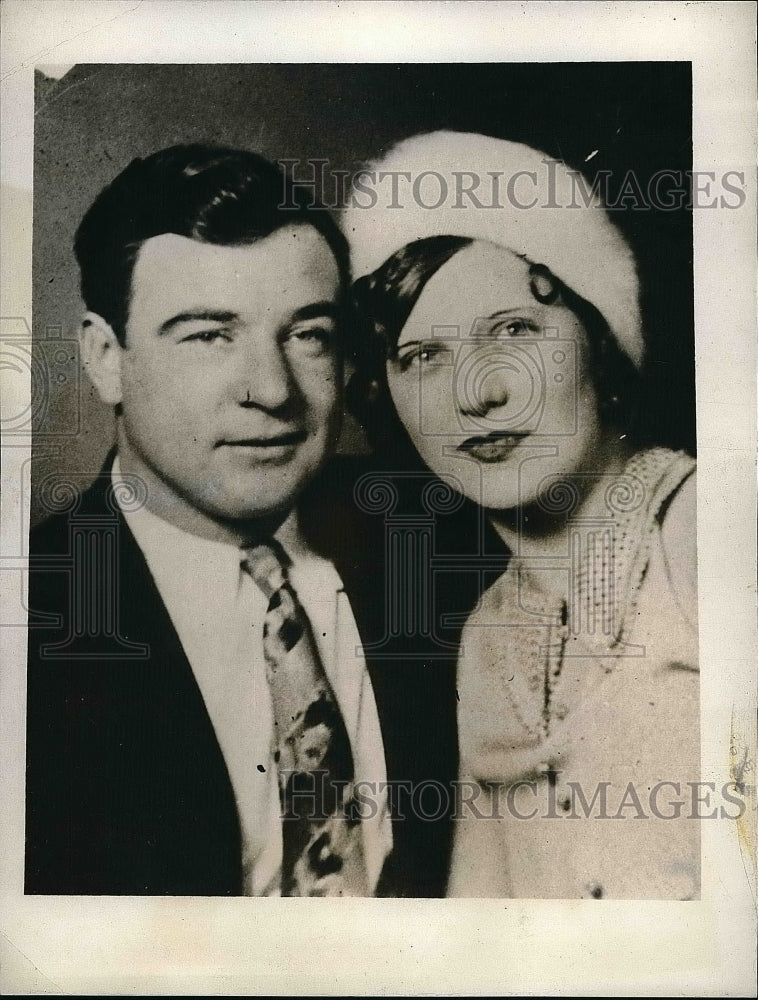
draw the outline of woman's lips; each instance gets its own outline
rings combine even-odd
[[[473,436],[465,440],[458,446],[458,450],[475,458],[479,461],[487,463],[501,461],[507,457],[527,435],[523,434],[517,434],[495,431],[487,435]]]

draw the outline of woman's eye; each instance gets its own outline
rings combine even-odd
[[[454,360],[452,351],[449,346],[442,344],[420,344],[397,356],[397,362],[402,372],[406,371],[412,367],[419,369],[444,366],[452,364]]]
[[[534,323],[522,318],[516,318],[503,322],[497,326],[495,332],[499,334],[503,334],[514,337],[533,335],[537,332],[537,328]]]

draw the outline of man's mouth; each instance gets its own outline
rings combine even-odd
[[[222,439],[217,443],[216,447],[227,447],[237,449],[249,449],[263,451],[278,451],[296,446],[305,440],[306,434],[304,430],[299,429],[277,434],[267,435],[259,435],[250,437],[229,439]]]
[[[457,450],[473,457],[482,462],[498,462],[507,457],[527,435],[510,433],[499,431],[494,431],[486,435],[472,436],[459,444]]]

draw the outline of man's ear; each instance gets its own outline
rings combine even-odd
[[[103,403],[110,405],[120,404],[122,398],[121,381],[121,362],[122,348],[111,326],[99,314],[87,312],[82,322],[79,336],[83,364]]]

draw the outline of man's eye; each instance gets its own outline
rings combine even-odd
[[[219,342],[221,340],[230,341],[229,332],[223,329],[212,329],[193,332],[182,338],[182,342],[196,342],[206,344],[211,344]]]
[[[318,353],[323,353],[332,345],[335,335],[333,329],[322,326],[295,328],[289,332],[286,339],[297,348],[304,350],[310,355],[314,355]]]
[[[299,329],[292,332],[291,336],[303,340],[317,339],[318,340],[327,340],[331,338],[332,334],[331,330],[320,327],[312,327],[304,329]]]

